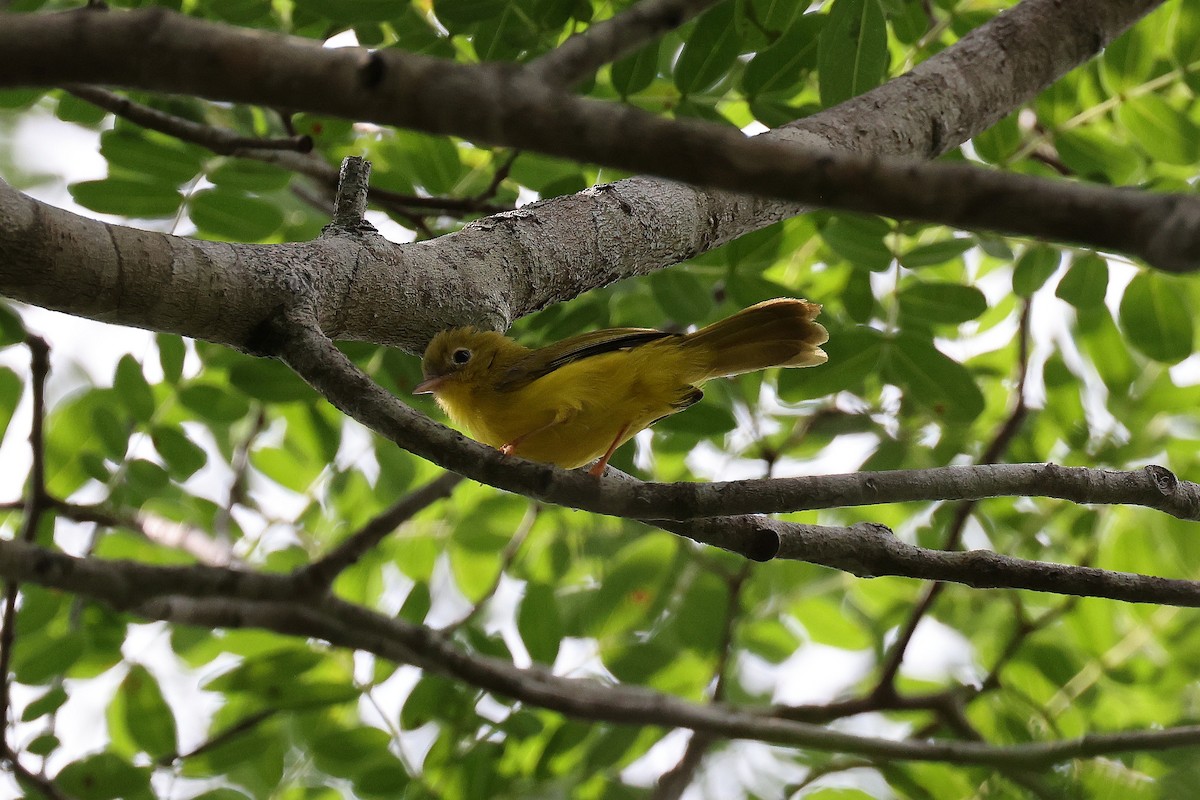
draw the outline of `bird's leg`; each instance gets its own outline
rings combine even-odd
[[[573,410],[559,409],[552,420],[547,423],[525,433],[498,448],[501,453],[509,456],[514,455],[516,448],[524,441],[530,437],[540,433],[554,426],[562,423],[572,418],[575,412]]]
[[[589,474],[598,478],[604,474],[609,461],[615,452],[629,426],[627,423],[621,427],[605,453],[589,471]]]

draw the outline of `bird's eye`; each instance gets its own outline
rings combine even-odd
[[[459,348],[452,353],[452,360],[457,364],[461,365],[467,363],[470,359],[472,354],[471,351],[465,348]]]

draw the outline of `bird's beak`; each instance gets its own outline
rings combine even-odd
[[[448,376],[438,376],[424,380],[416,385],[411,392],[415,395],[428,394],[435,393],[445,381]]]

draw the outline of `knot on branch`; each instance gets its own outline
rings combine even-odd
[[[1174,494],[1178,486],[1178,479],[1173,472],[1159,465],[1148,465],[1143,470],[1150,478],[1159,492],[1164,496],[1170,496]]]
[[[1185,272],[1194,271],[1200,263],[1200,201],[1193,197],[1168,197],[1162,201],[1167,205],[1166,214],[1161,208],[1146,214],[1143,234],[1146,244],[1142,254],[1148,263],[1170,272]]]
[[[367,89],[373,89],[379,86],[383,81],[387,71],[384,59],[378,52],[372,51],[363,58],[358,66],[358,76],[360,84]]]

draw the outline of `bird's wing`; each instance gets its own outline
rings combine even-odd
[[[500,391],[510,391],[518,389],[537,379],[567,364],[600,354],[633,348],[652,341],[679,335],[659,330],[642,328],[615,328],[585,333],[532,351],[507,370],[494,387]]]

